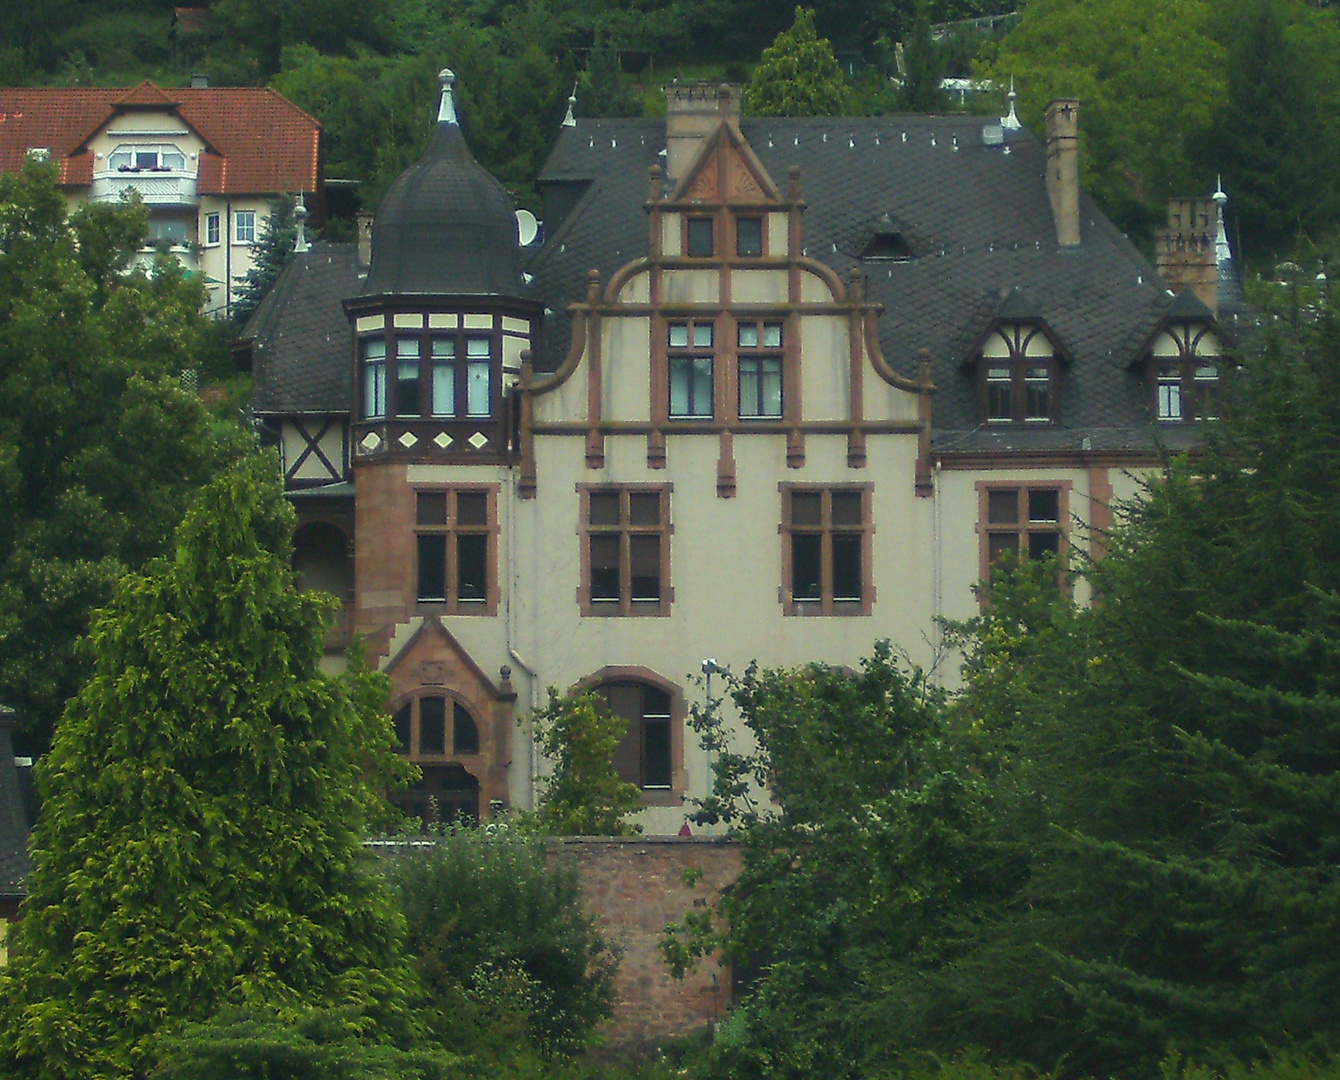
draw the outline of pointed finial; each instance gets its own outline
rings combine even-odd
[[[1015,102],[1017,98],[1014,85],[1014,79],[1011,75],[1010,89],[1007,95],[1008,105],[1008,114],[1001,119],[1001,127],[1007,130],[1019,130],[1022,126],[1017,116]]]
[[[453,90],[456,79],[454,72],[448,68],[443,68],[439,73],[439,78],[441,85],[441,94],[437,122],[454,126],[459,124],[454,103]]]
[[[1218,205],[1222,217],[1222,210],[1228,199],[1227,195],[1223,190],[1221,174],[1217,174],[1216,183],[1216,189],[1212,196],[1213,201]]]
[[[561,125],[563,127],[576,127],[575,108],[577,101],[576,93],[579,84],[575,82],[567,103],[567,111]]]
[[[293,212],[296,224],[296,233],[294,249],[295,253],[302,253],[309,250],[309,245],[306,234],[306,221],[309,213],[305,205],[303,193],[299,192]]]

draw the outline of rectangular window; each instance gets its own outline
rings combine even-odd
[[[781,419],[783,407],[782,323],[739,323],[737,329],[737,347],[739,382],[739,416],[743,419]]]
[[[1157,415],[1159,420],[1179,420],[1183,419],[1182,394],[1182,380],[1180,365],[1166,365],[1159,368],[1157,387]]]
[[[1049,421],[1051,417],[1050,373],[1046,365],[1030,365],[1024,369],[1025,421]]]
[[[386,414],[386,342],[380,338],[366,338],[361,344],[363,371],[363,394],[364,418],[370,420],[383,418]]]
[[[822,488],[782,485],[783,503],[782,529],[784,574],[783,591],[784,612],[788,615],[870,615],[874,592],[871,572],[870,549],[872,529],[870,510],[870,486]]]
[[[687,255],[694,258],[710,258],[714,253],[714,219],[703,217],[688,218],[687,227]]]
[[[396,340],[396,394],[395,399],[397,416],[419,416],[421,411],[419,388],[420,388],[420,340],[415,337],[401,337]]]
[[[1215,364],[1197,364],[1194,370],[1193,380],[1195,412],[1197,419],[1217,419],[1220,412],[1220,388],[1219,367]]]
[[[446,614],[496,614],[496,598],[492,586],[496,561],[496,516],[495,489],[452,488],[443,490],[423,490],[416,492],[417,598],[421,604],[446,605]]]
[[[220,230],[221,222],[219,213],[211,213],[206,215],[206,244],[211,246],[220,244],[221,234]]]
[[[1010,366],[991,366],[987,368],[986,381],[987,405],[987,420],[997,422],[1007,422],[1013,419],[1012,400],[1012,374]]]
[[[434,337],[431,341],[432,385],[432,415],[436,417],[451,417],[455,416],[456,384],[456,342],[454,338]]]
[[[251,210],[235,211],[234,219],[235,227],[235,242],[239,244],[250,244],[256,241],[256,212]]]
[[[672,419],[711,419],[713,415],[714,374],[713,367],[714,325],[710,322],[689,322],[685,323],[672,323],[668,325],[669,415]]]
[[[992,567],[1005,563],[1059,556],[1063,552],[1065,537],[1065,501],[1068,485],[979,485],[981,497],[982,577],[988,578]]]
[[[741,257],[759,257],[763,255],[763,220],[758,217],[738,217],[736,221],[736,254]]]
[[[628,486],[583,488],[582,497],[582,516],[584,536],[584,579],[581,600],[583,615],[664,615],[669,613],[669,487]]]
[[[468,337],[466,341],[466,378],[467,392],[466,415],[470,417],[486,417],[491,415],[491,369],[492,365],[491,340],[485,337]]]

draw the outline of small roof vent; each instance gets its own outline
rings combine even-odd
[[[1000,124],[987,124],[982,129],[982,141],[984,146],[999,146],[1004,144],[1004,127]]]

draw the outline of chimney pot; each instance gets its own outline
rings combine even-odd
[[[360,268],[366,268],[370,266],[372,254],[372,230],[374,215],[367,211],[359,211],[356,216],[357,238],[357,263]]]

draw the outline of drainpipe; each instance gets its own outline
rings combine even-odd
[[[225,247],[225,317],[231,319],[231,285],[232,281],[231,266],[231,251],[233,230],[231,201],[229,197],[226,201],[225,224],[225,233],[222,239]]]

